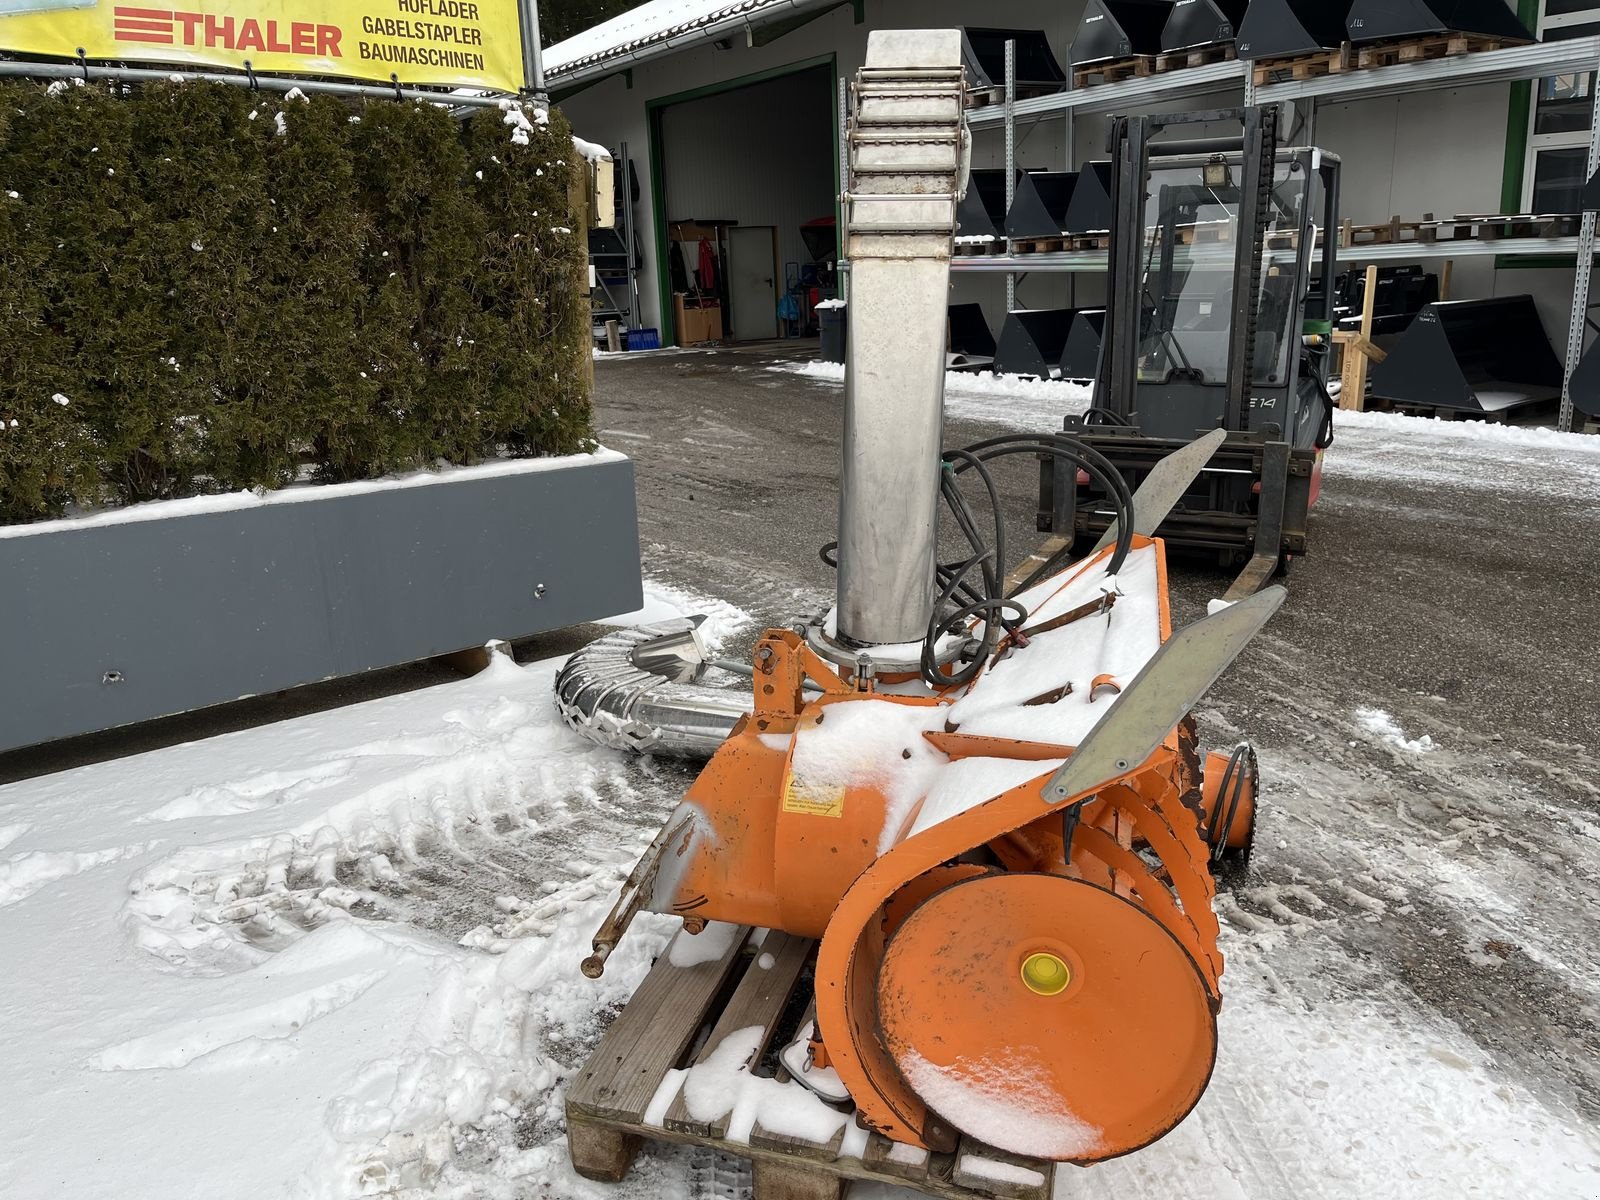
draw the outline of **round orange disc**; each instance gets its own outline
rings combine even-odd
[[[1087,883],[1051,875],[1006,873],[956,883],[931,896],[906,919],[888,945],[878,978],[879,1020],[886,1045],[907,1081],[928,1107],[956,1129],[1009,1152],[1062,1161],[1091,1162],[1131,1152],[1160,1138],[1189,1114],[1207,1085],[1215,1058],[1216,1026],[1202,977],[1189,955],[1165,928],[1132,902]]]

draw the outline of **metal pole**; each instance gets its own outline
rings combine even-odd
[[[1571,432],[1574,424],[1574,407],[1571,391],[1571,380],[1583,353],[1596,239],[1597,212],[1590,210],[1583,213],[1578,244],[1573,301],[1564,364],[1558,427],[1561,431]],[[1600,88],[1596,88],[1591,115],[1590,138],[1585,179],[1593,178],[1600,169]],[[1600,81],[1600,70],[1594,77]]]
[[[237,74],[176,69],[156,69],[113,66],[84,66],[79,64],[0,61],[0,77],[55,79],[104,80],[124,82],[167,82],[177,79],[216,83],[284,93],[297,89],[304,92],[383,99],[404,99],[432,103],[448,108],[477,107],[500,107],[508,98],[500,93],[477,95],[423,90],[392,85],[364,84],[275,76]]]
[[[843,204],[843,193],[848,185],[850,167],[849,158],[849,135],[848,130],[849,116],[850,84],[847,78],[841,77],[838,84],[838,147],[839,163],[838,172],[839,190],[836,231],[840,252],[842,256],[846,226],[846,216]],[[837,274],[838,298],[848,303],[850,288],[850,272],[841,269]]]
[[[615,166],[621,174],[615,185],[622,189],[622,201],[628,287],[629,291],[629,315],[631,328],[643,328],[643,316],[641,310],[636,267],[634,218],[632,188],[632,171],[628,143],[620,142],[619,161]]]
[[[536,104],[547,107],[549,102],[544,72],[537,0],[519,0],[519,12],[522,35],[525,90],[530,93]]]
[[[1016,42],[1009,39],[1005,44],[1005,169],[1006,209],[1009,216],[1015,201],[1016,179],[1016,132],[1014,111],[1016,99]],[[1006,278],[1006,312],[1010,315],[1016,308],[1017,275],[1008,271]],[[1007,258],[1012,257],[1015,249],[1008,235],[1005,242]]]

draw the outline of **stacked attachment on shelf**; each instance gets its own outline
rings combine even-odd
[[[1337,50],[1346,39],[1346,20],[1350,7],[1349,0],[1252,0],[1236,36],[1238,57],[1259,61],[1290,58],[1323,50]]]
[[[1006,198],[1006,173],[1003,169],[975,169],[971,171],[968,187],[958,209],[957,241],[983,246],[1003,240],[1007,209]]]
[[[1076,82],[1080,82],[1086,68],[1133,58],[1151,58],[1162,50],[1162,33],[1173,8],[1169,0],[1089,0],[1079,24],[1069,55]]]
[[[1160,44],[1162,51],[1192,50],[1208,46],[1232,43],[1246,12],[1246,0],[1190,0],[1174,5],[1163,29]]]
[[[1411,408],[1503,415],[1518,408],[1558,398],[1562,385],[1563,369],[1548,341],[1531,295],[1521,295],[1480,300],[1436,302],[1425,307],[1380,363],[1372,367],[1372,398]]]
[[[1013,241],[1036,242],[1062,238],[1066,229],[1066,215],[1080,175],[1076,172],[1019,172],[1014,202],[1006,217],[1006,236]]]
[[[1005,45],[1009,40],[1016,43],[1016,79],[1018,90],[1031,95],[1057,91],[1065,86],[1066,76],[1043,31],[1036,30],[968,27],[962,30],[962,57],[970,88],[988,102],[997,102],[1002,99],[1005,80]]]
[[[1415,38],[1454,33],[1478,36],[1509,44],[1533,42],[1534,37],[1504,0],[1353,0],[1346,24],[1350,41],[1360,43]]]
[[[1063,231],[1070,235],[1081,235],[1107,233],[1113,228],[1114,216],[1111,200],[1112,164],[1108,161],[1088,161],[1083,164],[1065,215]]]

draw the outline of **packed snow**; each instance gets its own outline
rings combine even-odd
[[[1090,385],[1058,380],[1043,380],[1021,376],[951,371],[945,377],[945,412],[949,416],[1002,423],[1023,429],[1060,429],[1064,417],[1083,413],[1089,406],[1092,389]],[[845,365],[818,361],[776,363],[767,369],[844,387]]]
[[[549,698],[557,661],[521,666],[499,659],[473,679],[0,787],[0,934],[14,961],[0,990],[8,1087],[0,1091],[0,1196],[166,1200],[178,1194],[319,1200],[383,1194],[422,1200],[710,1199],[749,1186],[747,1169],[682,1148],[648,1147],[623,1186],[583,1182],[567,1165],[562,1090],[658,954],[708,951],[730,932],[672,940],[677,922],[641,917],[596,982],[577,969],[621,881],[684,789],[684,773],[589,746],[558,722]],[[1057,1196],[1104,1194],[1138,1200],[1270,1200],[1380,1194],[1423,1200],[1522,1195],[1569,1200],[1600,1195],[1600,1150],[1594,1128],[1349,940],[1351,930],[1389,930],[1417,908],[1429,941],[1464,940],[1485,975],[1509,969],[1495,946],[1516,929],[1519,952],[1594,1003],[1582,908],[1550,912],[1511,847],[1537,835],[1530,824],[1560,829],[1562,849],[1539,878],[1558,897],[1597,871],[1600,823],[1468,760],[1461,739],[1379,697],[1382,708],[1317,710],[1338,741],[1382,750],[1407,772],[1376,782],[1348,764],[1286,750],[1264,755],[1266,862],[1286,864],[1219,898],[1227,963],[1216,1075],[1198,1109],[1166,1139],[1138,1155],[1058,1176]],[[1467,489],[1479,463],[1537,474],[1540,450],[1600,454],[1600,443],[1507,428],[1344,416],[1329,472],[1449,473]],[[756,1078],[747,1030],[688,1098],[689,1071],[673,1073],[657,1121],[678,1097],[772,1128],[856,1128],[847,1115]],[[713,639],[747,633],[752,618],[734,605],[653,583],[635,621],[706,610]],[[1014,777],[969,759],[939,777],[976,776],[946,799],[951,808]],[[1370,837],[1351,797],[1359,792],[1394,815],[1407,840]],[[1582,786],[1587,758],[1570,749],[1553,755]],[[852,1189],[852,1200],[904,1195],[875,1184]],[[1021,783],[1055,764],[1008,764]],[[1246,723],[1295,697],[1263,696]],[[1529,451],[1533,464],[1507,466],[1507,446]],[[936,786],[915,821],[937,818]],[[1228,713],[1207,711],[1213,730],[1229,731]],[[890,1157],[920,1163],[926,1154],[906,1146]],[[1301,872],[1313,851],[1333,867]],[[1430,805],[1445,811],[1437,827],[1422,824]]]

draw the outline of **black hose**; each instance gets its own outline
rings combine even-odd
[[[961,686],[974,680],[1006,632],[1017,632],[1028,619],[1028,610],[1014,598],[1049,573],[1071,550],[1070,545],[1042,565],[1009,595],[1004,594],[1006,539],[1003,509],[989,463],[1017,455],[1059,458],[1088,473],[1104,487],[1116,510],[1117,540],[1106,574],[1118,574],[1132,549],[1134,515],[1132,492],[1120,471],[1097,449],[1065,434],[1014,434],[988,439],[968,447],[946,451],[941,458],[940,491],[972,553],[965,561],[936,564],[936,585],[939,591],[922,648],[920,667],[923,680],[933,687]],[[983,617],[979,649],[963,667],[947,670],[938,663],[938,643],[975,617]],[[993,543],[984,542],[975,512],[959,485],[960,477],[974,472],[984,486],[993,519]],[[821,561],[837,570],[837,541],[820,548]],[[967,579],[975,567],[981,571],[981,583],[975,585]],[[1089,411],[1118,419],[1106,409]]]

